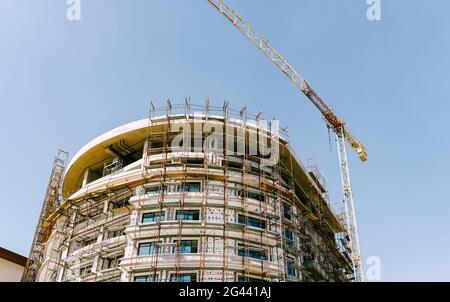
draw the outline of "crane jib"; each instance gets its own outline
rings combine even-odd
[[[341,121],[317,94],[285,59],[280,55],[264,40],[222,0],[207,0],[214,7],[236,27],[242,33],[270,60],[298,87],[319,110],[327,122],[327,126],[335,132],[337,137],[339,161],[340,165],[342,185],[344,196],[345,214],[347,227],[346,227],[350,240],[349,250],[352,256],[352,260],[354,276],[354,281],[363,281],[362,258],[360,252],[354,206],[349,175],[348,163],[345,146],[347,142],[357,154],[362,161],[367,161],[367,153],[363,145],[351,133],[345,126],[343,121]]]

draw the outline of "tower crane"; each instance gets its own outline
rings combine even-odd
[[[341,178],[342,182],[346,229],[349,239],[351,256],[354,272],[354,281],[359,282],[363,281],[362,257],[361,259],[353,198],[346,151],[346,141],[357,154],[361,161],[367,161],[367,153],[365,148],[353,134],[348,129],[343,121],[336,116],[332,110],[284,58],[263,39],[222,0],[207,0],[211,5],[227,19],[242,33],[271,61],[287,76],[319,110],[328,127],[336,134]]]

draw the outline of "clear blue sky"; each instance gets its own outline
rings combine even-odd
[[[236,108],[246,104],[252,112],[264,112],[267,118],[275,117],[291,129],[293,146],[303,161],[314,155],[327,177],[332,198],[339,201],[341,192],[335,143],[330,151],[327,132],[317,111],[257,49],[210,7],[206,0],[141,0],[129,1],[107,0],[82,0],[81,22],[67,22],[65,1],[1,0],[0,5],[0,59],[1,145],[0,246],[24,254],[28,253],[55,151],[61,146],[73,154],[93,138],[119,125],[146,117],[149,100],[161,103],[168,98],[181,102],[186,95],[198,104],[208,98],[219,105],[225,98]],[[369,163],[363,164],[349,151],[351,173],[354,189],[362,252],[364,256],[380,256],[382,263],[382,281],[450,280],[450,230],[448,186],[450,144],[448,132],[450,61],[450,2],[446,0],[383,0],[382,22],[369,22],[366,18],[366,0],[337,1],[333,0],[228,0],[230,4],[288,60],[304,76],[366,146],[369,152]]]

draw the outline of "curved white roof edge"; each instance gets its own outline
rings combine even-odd
[[[70,168],[81,156],[83,154],[102,142],[120,135],[129,132],[139,129],[148,127],[148,118],[144,118],[139,120],[122,125],[111,130],[95,138],[88,143],[79,150],[73,157],[66,168],[66,173]],[[250,120],[246,121],[246,125],[253,128],[257,128],[257,124],[256,124]],[[230,118],[229,120],[234,123],[239,124],[241,120],[234,118]],[[156,120],[166,118],[166,115],[162,115],[152,118]],[[223,118],[223,116],[217,115],[210,115],[210,117],[219,118]],[[172,116],[185,116],[182,114],[175,114]],[[197,116],[202,116],[205,115],[201,113]],[[264,128],[262,129],[269,132],[269,130]],[[280,138],[285,140],[284,136]]]
[[[138,129],[142,128],[146,128],[148,125],[148,117],[137,121],[131,122],[113,129],[97,137],[92,140],[87,144],[80,149],[74,156],[69,163],[66,169],[67,172],[71,166],[77,161],[80,156],[86,152],[102,142],[122,134]]]

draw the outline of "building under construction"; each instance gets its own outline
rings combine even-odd
[[[193,105],[187,99],[184,104],[174,105],[169,102],[163,107],[155,108],[152,104],[148,118],[124,125],[96,138],[80,150],[66,167],[67,155],[63,152],[56,158],[24,276],[23,281],[112,281],[135,282],[268,281],[348,281],[354,278],[350,245],[340,215],[333,213],[322,178],[314,167],[305,167],[290,148],[288,131],[280,128],[275,121],[264,121],[262,114],[250,115],[245,108],[233,111],[225,102],[223,106]]]

